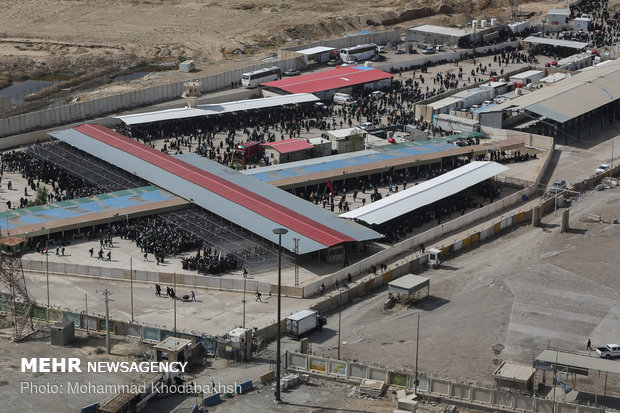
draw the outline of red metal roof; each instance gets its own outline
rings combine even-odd
[[[265,143],[261,146],[267,146],[272,148],[282,154],[304,150],[312,149],[313,147],[310,143],[303,139],[288,139],[269,143]]]
[[[97,124],[85,124],[73,128],[73,129],[99,141],[137,157],[160,168],[240,205],[280,225],[327,246],[335,245],[348,241],[355,241],[354,239],[322,224],[233,183],[223,178],[205,171],[148,146],[142,144]]]
[[[342,88],[354,85],[381,80],[393,77],[393,75],[380,70],[362,66],[349,66],[331,70],[293,77],[285,78],[279,80],[260,84],[261,86],[277,88],[290,93],[312,93],[329,90]]]

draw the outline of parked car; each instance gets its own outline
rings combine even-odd
[[[566,189],[566,181],[563,179],[556,179],[553,183],[550,188],[550,192],[555,193],[560,192]]]
[[[369,97],[376,98],[374,99],[383,98],[381,97],[385,96],[385,92],[381,91],[374,91],[369,94]]]
[[[617,357],[620,357],[620,345],[616,344],[608,344],[604,347],[600,347],[596,349],[596,353],[601,357],[604,358],[609,359]]]
[[[407,52],[404,50],[399,48],[395,50],[394,53],[398,55],[400,54],[404,54]]]
[[[602,164],[595,170],[596,174],[602,174],[608,172],[610,168],[610,165],[608,164]]]
[[[301,74],[299,70],[295,69],[288,69],[290,70],[286,70],[284,73],[285,76],[297,76]]]
[[[381,45],[377,46],[377,53],[385,53],[385,46]]]
[[[421,52],[424,54],[432,54],[436,53],[436,49],[432,47],[430,47],[425,49]]]
[[[328,66],[334,66],[342,64],[342,60],[340,59],[330,59],[327,63]]]
[[[364,122],[364,123],[360,125],[360,128],[364,130],[371,129],[375,126],[374,125],[372,122]]]

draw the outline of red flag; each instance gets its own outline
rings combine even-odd
[[[328,178],[326,186],[327,184],[327,186],[330,190],[333,196],[335,193],[335,192],[331,183],[329,179]]]

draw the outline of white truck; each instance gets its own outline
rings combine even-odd
[[[326,322],[325,318],[319,315],[317,311],[306,309],[298,312],[286,318],[286,334],[298,338],[307,333],[315,329],[322,329],[322,327]]]
[[[600,347],[596,349],[596,353],[601,357],[604,358],[609,359],[617,357],[620,357],[620,345],[616,344],[608,344],[604,347]]]

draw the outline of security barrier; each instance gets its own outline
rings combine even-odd
[[[543,399],[497,389],[480,387],[458,382],[419,375],[416,377],[419,384],[415,385],[415,375],[410,373],[374,367],[342,360],[330,359],[293,352],[286,352],[287,368],[295,371],[316,374],[322,376],[343,378],[358,383],[363,379],[380,380],[393,387],[415,389],[421,395],[427,395],[445,402],[480,408],[487,410],[497,410],[533,413],[552,413],[554,409],[554,401],[547,399]],[[556,402],[556,413],[602,413],[605,409],[564,402]],[[330,365],[329,370],[323,369],[324,365]]]

